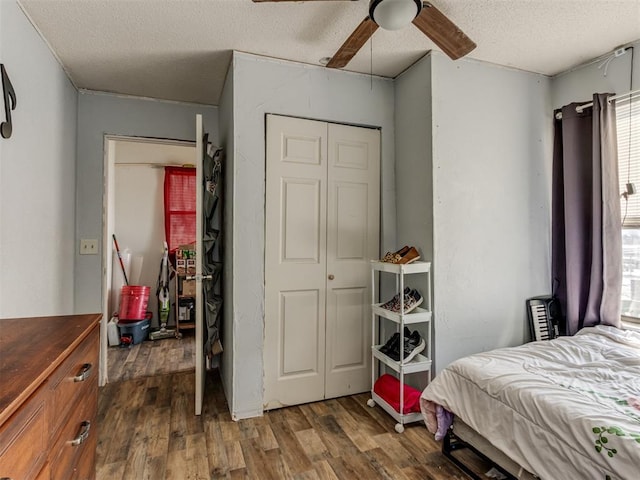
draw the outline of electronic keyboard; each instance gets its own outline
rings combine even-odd
[[[527,309],[530,325],[531,337],[533,341],[548,340],[558,337],[562,332],[560,331],[562,318],[561,317],[561,310],[557,298],[550,296],[543,296],[539,297],[534,297],[526,300]]]

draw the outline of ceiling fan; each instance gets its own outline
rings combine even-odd
[[[326,66],[330,68],[341,68],[346,66],[349,62],[379,27],[389,30],[394,30],[404,27],[411,22],[428,37],[445,53],[453,60],[457,59],[467,54],[476,48],[476,44],[439,10],[430,1],[414,0],[370,0],[369,9],[369,14],[356,28],[330,60]],[[291,1],[322,1],[320,0],[252,0],[257,3]]]

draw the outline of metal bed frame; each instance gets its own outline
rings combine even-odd
[[[458,418],[454,416],[454,421],[443,441],[442,448],[442,454],[474,480],[485,480],[485,478],[478,475],[452,453],[462,449],[468,449],[484,460],[490,463],[509,480],[537,480],[538,478],[512,460],[504,453],[493,445],[485,438]]]

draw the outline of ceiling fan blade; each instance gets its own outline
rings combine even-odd
[[[454,60],[464,56],[476,48],[476,44],[468,37],[450,20],[445,15],[429,2],[424,2],[423,7],[420,13],[413,21],[414,25],[426,35],[452,59]]]
[[[326,65],[329,68],[341,68],[347,65],[350,61],[360,49],[369,39],[377,29],[378,26],[368,15],[347,39]]]

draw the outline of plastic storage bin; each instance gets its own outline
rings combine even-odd
[[[149,331],[150,322],[149,319],[145,319],[135,322],[125,322],[127,323],[118,322],[118,326],[120,331],[120,341],[121,345],[133,345],[138,344],[147,339]]]

